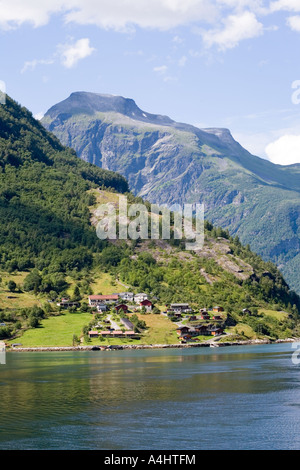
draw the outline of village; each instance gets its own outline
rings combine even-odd
[[[167,316],[176,326],[176,332],[180,343],[184,343],[201,340],[202,337],[216,337],[224,334],[224,323],[225,319],[224,310],[222,306],[216,306],[209,310],[205,308],[194,309],[187,303],[173,303],[166,305],[164,310],[158,309],[154,302],[158,300],[157,298],[150,300],[150,296],[145,293],[140,293],[124,292],[105,295],[90,295],[88,298],[88,304],[94,319],[93,324],[93,328],[88,333],[89,338],[117,338],[124,339],[129,338],[137,340],[141,338],[142,330],[133,322],[133,318],[137,318],[136,313],[153,313]],[[57,305],[62,309],[68,309],[72,307],[79,307],[78,303],[72,302],[68,299],[62,299]]]

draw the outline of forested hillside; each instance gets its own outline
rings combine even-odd
[[[88,207],[93,201],[93,196],[87,193],[89,189],[101,186],[123,192],[128,189],[126,180],[116,173],[104,170],[80,160],[72,150],[62,146],[57,139],[33,118],[31,113],[8,97],[5,106],[0,106],[0,266],[7,270],[21,270],[36,268],[43,271],[46,267],[49,273],[63,272],[74,267],[80,268],[91,265],[93,252],[98,251],[101,244],[94,231],[90,227]]]

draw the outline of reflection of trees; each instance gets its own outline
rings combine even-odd
[[[7,353],[7,365],[1,368],[0,385],[1,402],[0,415],[0,423],[5,433],[0,434],[0,440],[11,435],[22,437],[35,436],[37,427],[45,428],[45,423],[54,427],[75,421],[80,426],[118,426],[120,414],[124,423],[138,410],[138,415],[150,412],[150,409],[172,410],[173,419],[196,406],[199,414],[205,411],[206,405],[217,414],[221,413],[220,402],[229,407],[234,397],[244,395],[243,402],[255,394],[281,391],[285,384],[272,378],[281,371],[282,363],[274,360],[276,354],[272,352],[242,352],[246,350],[228,353],[225,348],[217,351],[205,347],[200,350],[160,350],[47,353]]]

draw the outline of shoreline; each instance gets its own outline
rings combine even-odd
[[[8,352],[57,352],[80,351],[100,351],[123,350],[161,349],[185,349],[205,347],[211,347],[211,343],[187,343],[183,344],[179,343],[180,344],[158,344],[122,345],[100,346],[102,345],[86,346],[75,346],[31,347],[10,347],[5,350]],[[213,347],[242,346],[253,345],[270,344],[291,343],[299,341],[300,343],[300,339],[292,338],[285,339],[280,339],[273,341],[267,339],[238,341],[233,342],[213,343]]]

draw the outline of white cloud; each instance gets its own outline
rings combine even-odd
[[[168,69],[169,68],[165,65],[161,65],[163,66],[157,66],[153,68],[154,72],[159,73],[157,74],[163,75],[167,73]]]
[[[185,66],[187,61],[187,57],[185,56],[183,56],[179,59],[178,64],[180,67],[184,67]]]
[[[25,23],[30,23],[35,27],[39,27],[47,24],[49,21],[52,14],[63,10],[65,4],[70,3],[59,0],[52,0],[51,2],[47,2],[38,0],[29,0],[25,2],[22,0],[2,0],[0,3],[0,26],[4,29],[9,29],[17,27]]]
[[[255,15],[251,12],[247,11],[241,14],[228,16],[223,22],[224,26],[223,29],[216,29],[202,32],[202,37],[206,46],[211,47],[215,45],[221,50],[225,50],[229,48],[233,48],[237,46],[240,41],[263,35],[263,25],[257,20]]]
[[[22,74],[29,70],[34,71],[38,65],[49,65],[53,64],[57,61],[58,57],[65,68],[71,68],[76,65],[78,61],[92,54],[96,50],[90,46],[90,41],[88,38],[84,38],[78,40],[74,43],[69,42],[65,44],[58,44],[56,51],[51,58],[47,59],[34,59],[30,61],[25,62],[21,71]]]
[[[0,0],[0,28],[7,29],[19,27],[25,23],[29,23],[36,27],[47,25],[53,15],[60,15],[66,23],[73,23],[83,25],[95,25],[104,29],[111,29],[122,32],[134,30],[136,27],[166,31],[181,26],[190,26],[196,30],[200,30],[207,48],[215,45],[221,50],[236,47],[241,40],[257,37],[267,30],[258,19],[258,15],[263,17],[277,10],[300,11],[300,0],[113,0],[53,0],[49,1],[33,0]],[[183,40],[178,34],[173,37],[173,43],[179,45]],[[70,63],[66,58],[66,64]]]
[[[184,41],[184,39],[177,35],[173,38],[173,39],[172,41],[176,44],[182,44]]]
[[[297,16],[292,16],[287,19],[287,23],[291,29],[297,32],[300,32],[300,17],[299,15]]]
[[[179,26],[199,21],[211,21],[216,17],[217,9],[211,0],[127,0],[125,3],[124,0],[100,0],[96,2],[92,0],[77,1],[78,7],[67,13],[66,18],[66,22],[73,22],[81,24],[95,24],[105,29],[126,30],[134,25],[144,28],[148,28],[166,30]]]
[[[267,14],[269,9],[265,6],[266,2],[265,0],[216,0],[217,4],[221,6],[225,6],[229,8],[235,9],[237,11],[243,11],[246,9],[255,13],[260,14]]]
[[[300,12],[300,5],[299,0],[279,0],[271,2],[270,6],[270,10],[273,11],[278,11],[282,10],[285,11],[289,11]]]
[[[162,77],[162,80],[165,82],[175,82],[178,80],[177,77],[175,77],[171,75],[168,74],[169,69],[167,65],[161,65],[163,66],[158,66],[153,68],[153,71]]]
[[[300,163],[300,135],[284,135],[275,141],[271,143],[267,146],[265,150],[269,160],[274,163],[282,165],[287,165],[296,163]]]
[[[39,59],[33,59],[35,60],[27,61],[25,62],[23,67],[21,71],[22,74],[26,72],[27,70],[31,70],[31,71],[35,70],[36,66],[39,65],[49,65],[54,63],[54,60],[52,59],[43,59],[37,60]]]
[[[134,25],[144,28],[150,28],[167,30],[176,26],[198,21],[211,21],[216,17],[217,9],[211,0],[118,0],[71,0],[53,0],[49,1],[33,0],[2,0],[0,4],[1,8],[0,25],[5,29],[19,26],[27,21],[37,27],[47,24],[54,13],[63,13],[66,22],[74,22],[78,24],[94,24],[106,29],[126,30]]]
[[[58,52],[61,58],[62,64],[67,68],[71,68],[75,66],[78,62],[78,61],[83,59],[91,55],[96,49],[90,46],[90,40],[87,38],[77,40],[74,44],[67,43],[58,46]]]

